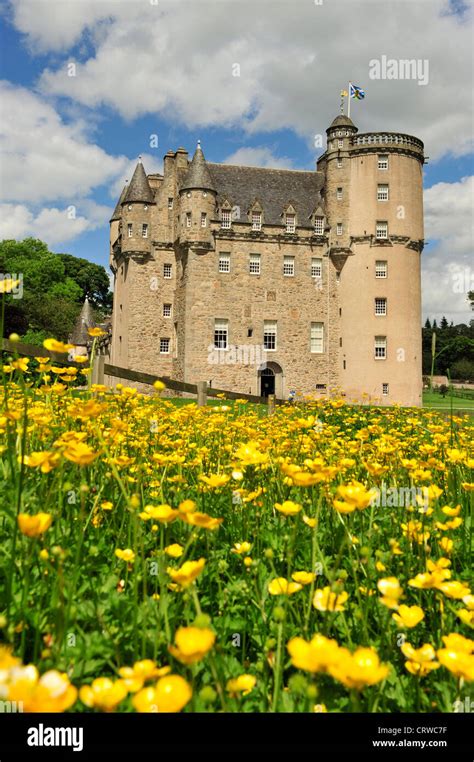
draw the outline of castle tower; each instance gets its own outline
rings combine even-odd
[[[359,134],[346,117],[337,117],[327,134],[333,145],[328,156],[342,143],[341,152],[342,167],[333,173],[328,159],[327,189],[333,200],[331,215],[343,221],[343,232],[340,236],[345,262],[340,274],[341,336],[341,382],[348,399],[362,399],[364,392],[370,400],[390,404],[420,405],[422,388],[421,363],[421,293],[420,260],[423,247],[423,142],[406,134],[382,132]],[[342,197],[334,199],[334,185],[342,189]],[[336,179],[338,170],[342,173],[340,182]]]
[[[211,241],[211,229],[210,222],[214,218],[216,190],[199,141],[187,173],[180,187],[180,211],[181,215],[180,226],[180,240],[189,242],[203,243],[209,246]]]
[[[71,353],[72,356],[81,355],[87,355],[93,339],[88,335],[88,329],[94,327],[95,323],[91,305],[87,297],[86,297],[71,334],[68,341],[75,346]]]

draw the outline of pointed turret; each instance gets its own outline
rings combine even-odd
[[[124,203],[125,199],[128,189],[128,181],[126,179],[125,184],[111,218],[109,221],[110,222],[116,221],[121,219],[122,209],[122,204]]]
[[[144,203],[154,203],[154,195],[147,178],[140,156],[129,186],[122,203],[131,203],[135,202]]]
[[[92,340],[88,333],[88,328],[94,327],[95,323],[93,316],[91,305],[87,297],[86,297],[79,315],[77,319],[72,333],[70,337],[70,342],[76,346],[81,346],[85,347]]]
[[[182,191],[196,189],[205,190],[217,192],[213,181],[201,147],[200,140],[198,143],[193,158],[180,189]]]

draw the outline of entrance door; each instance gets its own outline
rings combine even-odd
[[[269,368],[266,368],[261,371],[261,397],[267,397],[271,394],[275,394],[275,375],[273,370]]]

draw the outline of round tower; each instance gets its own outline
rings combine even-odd
[[[147,178],[140,156],[131,180],[122,202],[122,223],[121,227],[122,241],[122,253],[146,253],[151,251],[151,206],[155,205],[154,195]]]
[[[179,232],[181,241],[198,242],[211,246],[211,220],[215,217],[216,195],[216,189],[199,141],[187,173],[180,187],[180,209]]]

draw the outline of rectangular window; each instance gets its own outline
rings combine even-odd
[[[381,315],[385,316],[387,313],[387,302],[386,298],[375,297],[375,315]]]
[[[250,254],[249,261],[249,274],[260,274],[261,264],[261,259],[260,254]]]
[[[219,257],[219,272],[224,273],[229,273],[230,271],[230,254],[226,253],[221,253]]]
[[[342,148],[343,146],[343,141],[342,139],[338,139],[338,148]]]
[[[168,199],[168,209],[171,210],[173,209],[173,199],[174,198],[170,197]]]
[[[169,263],[165,263],[163,266],[163,277],[166,279],[170,279],[172,276],[172,265]]]
[[[388,201],[389,199],[389,188],[388,184],[378,184],[377,189],[377,200],[380,201]]]
[[[343,195],[343,191],[342,187],[338,187],[336,193],[337,200],[342,200]]]
[[[314,224],[314,231],[316,235],[323,235],[324,233],[324,219],[325,218],[317,216],[319,217],[315,217]]]
[[[388,223],[385,221],[377,221],[376,226],[376,238],[380,240],[384,240],[388,239]]]
[[[271,320],[265,320],[264,325],[263,344],[265,350],[275,351],[277,347],[277,321]]]
[[[191,226],[192,217],[191,212],[187,212],[186,215],[186,227],[188,228],[192,227]]]
[[[338,235],[342,235],[343,233],[343,227],[342,223],[337,223],[336,228],[336,234]]]
[[[203,228],[207,227],[207,214],[203,212],[201,214],[201,227]]]
[[[321,278],[322,276],[322,258],[317,258],[313,257],[311,261],[311,277],[314,278]]]
[[[259,231],[261,230],[262,218],[261,212],[252,212],[252,230]]]
[[[324,324],[321,322],[311,322],[310,343],[311,353],[324,353]]]
[[[294,276],[294,263],[295,257],[293,256],[284,256],[283,267],[283,275],[286,276]]]
[[[375,359],[386,359],[387,353],[387,340],[386,336],[376,336],[374,346],[374,355]]]
[[[383,383],[382,386],[382,395],[384,396],[388,396],[389,392],[389,384],[387,383]]]
[[[286,232],[289,233],[294,233],[295,231],[295,214],[286,214]]]
[[[338,158],[337,161],[337,168],[342,168],[343,164],[342,159]]]
[[[381,260],[377,260],[375,264],[375,277],[378,278],[387,278],[388,269],[388,265],[387,261]]]
[[[132,223],[128,223],[127,226],[127,233],[129,238],[131,238],[133,234],[133,232]]]
[[[148,224],[144,224],[146,223],[142,224],[142,236],[143,238],[147,238],[148,236]]]
[[[170,348],[170,339],[168,338],[160,338],[160,354],[169,354]]]
[[[164,304],[163,307],[163,317],[171,317],[172,305],[170,304]]]
[[[215,319],[214,332],[214,344],[215,348],[220,349],[228,349],[228,320],[224,319]]]
[[[222,210],[221,215],[221,224],[222,228],[227,229],[231,229],[232,219],[231,211],[229,210]]]
[[[389,159],[388,155],[378,155],[378,169],[381,170],[388,170],[389,163]]]

